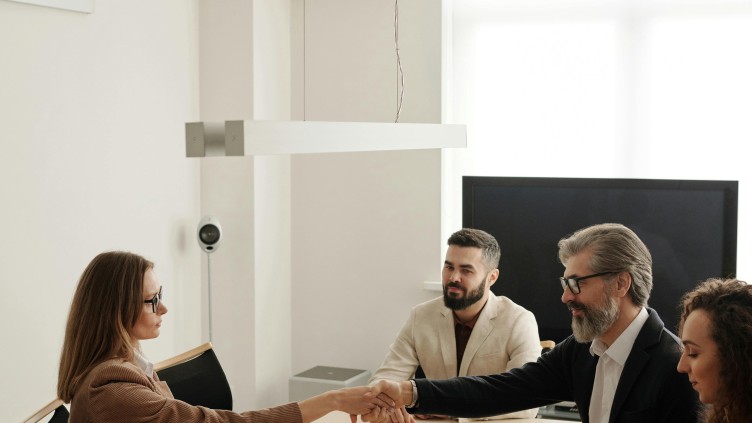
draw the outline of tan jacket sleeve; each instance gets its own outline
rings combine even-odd
[[[415,309],[413,309],[408,319],[398,334],[396,339],[390,347],[388,352],[381,365],[374,373],[368,382],[371,383],[382,379],[402,381],[412,378],[419,364],[413,334],[415,318]]]
[[[72,401],[70,423],[96,422],[153,422],[157,423],[176,422],[209,422],[302,423],[302,417],[297,402],[267,409],[238,413],[227,410],[215,410],[198,406],[194,406],[173,398],[166,384],[148,377],[137,367],[127,362],[113,360],[96,366],[85,379]]]

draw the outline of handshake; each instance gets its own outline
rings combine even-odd
[[[411,405],[413,401],[413,390],[411,381],[401,381],[381,380],[370,386],[345,388],[330,392],[333,396],[334,408],[350,414],[352,423],[356,422],[358,414],[363,422],[391,423],[414,423],[414,419],[405,409],[405,405]]]

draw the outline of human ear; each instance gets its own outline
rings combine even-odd
[[[628,293],[632,283],[631,276],[630,272],[620,272],[617,276],[617,290],[620,296],[624,296]]]
[[[497,268],[498,269],[493,269],[488,275],[488,283],[489,287],[494,284],[497,280],[499,275],[499,269]]]

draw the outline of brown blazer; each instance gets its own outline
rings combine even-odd
[[[301,410],[296,402],[268,409],[238,413],[226,410],[215,410],[189,404],[175,399],[166,383],[158,380],[156,373],[153,378],[147,377],[142,370],[132,363],[119,359],[114,359],[99,364],[86,376],[71,402],[69,423],[118,422],[130,423],[145,422],[207,422],[302,423]]]

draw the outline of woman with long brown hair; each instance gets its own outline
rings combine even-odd
[[[83,272],[74,296],[68,318],[61,356],[57,391],[60,399],[71,404],[69,422],[135,422],[139,421],[160,422],[244,422],[263,421],[307,423],[335,410],[339,410],[352,414],[365,414],[377,407],[387,411],[393,405],[374,395],[368,387],[346,388],[329,392],[298,402],[262,410],[239,413],[194,406],[175,399],[166,383],[159,380],[150,363],[141,352],[140,341],[159,337],[162,318],[168,309],[162,301],[162,289],[153,270],[153,263],[138,255],[126,252],[106,252],[95,257]]]

